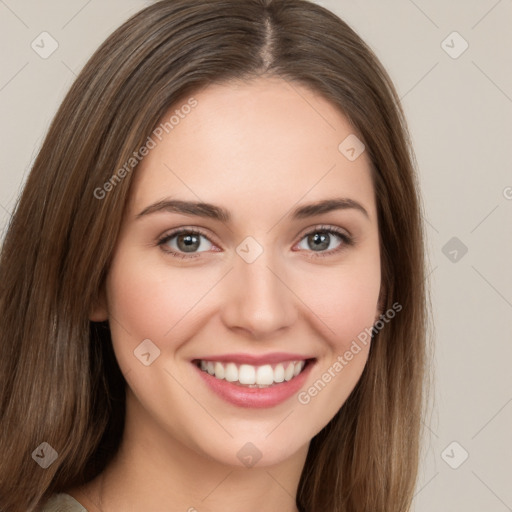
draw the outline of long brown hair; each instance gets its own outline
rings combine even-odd
[[[350,397],[326,427],[312,439],[298,490],[297,507],[306,512],[404,512],[410,508],[417,474],[423,409],[427,325],[423,230],[418,186],[404,117],[394,87],[375,55],[348,25],[331,12],[307,0],[162,0],[142,10],[117,29],[90,58],[59,108],[15,208],[2,248],[0,264],[0,416],[0,509],[5,512],[33,511],[54,492],[64,491],[89,480],[101,472],[117,450],[123,432],[125,382],[113,353],[108,324],[90,322],[88,315],[105,283],[135,168],[100,199],[98,192],[145,142],[169,108],[211,84],[273,75],[319,92],[348,117],[363,140],[371,161],[381,240],[383,311],[396,302],[403,307],[399,314],[374,336],[366,368]],[[33,461],[32,452],[44,441],[57,451],[57,459],[45,470]]]

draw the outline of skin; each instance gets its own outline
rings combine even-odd
[[[199,105],[145,157],[138,168],[102,300],[89,315],[92,321],[109,319],[116,357],[128,383],[126,425],[119,454],[100,476],[86,485],[69,492],[89,510],[210,511],[296,511],[295,496],[311,439],[332,419],[359,380],[367,359],[368,344],[307,404],[300,404],[296,395],[276,406],[262,409],[241,408],[224,401],[207,388],[190,361],[196,357],[237,352],[259,354],[281,351],[315,356],[317,361],[302,390],[306,390],[326,372],[365,328],[370,328],[381,313],[378,307],[381,278],[377,213],[369,161],[365,152],[352,163],[338,149],[339,143],[355,131],[345,116],[323,97],[302,86],[278,79],[260,78],[254,81],[210,86],[194,95]],[[168,197],[213,203],[229,210],[233,218],[230,223],[171,212],[158,212],[136,219],[136,215],[149,205]],[[157,245],[158,239],[178,227],[196,227],[207,233],[193,259],[174,258]],[[358,202],[367,210],[368,217],[355,209],[338,210],[294,221],[289,214],[294,207],[333,197],[346,197]],[[337,227],[356,241],[335,253],[342,240],[331,234],[329,247],[318,252],[306,234],[322,232],[320,225]],[[253,237],[264,251],[253,263],[247,263],[235,250],[248,235]],[[143,366],[133,352],[144,339],[150,339],[161,352],[150,366]],[[249,441],[262,453],[257,465],[249,469],[236,457],[239,450]],[[165,247],[179,251],[176,237]]]

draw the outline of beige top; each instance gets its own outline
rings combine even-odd
[[[41,512],[89,512],[82,505],[71,496],[65,493],[61,493],[57,494],[53,494],[41,510]]]

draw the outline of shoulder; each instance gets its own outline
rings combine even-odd
[[[87,512],[87,510],[77,501],[71,496],[62,492],[57,494],[53,494],[50,498],[45,504],[41,510],[41,512]]]

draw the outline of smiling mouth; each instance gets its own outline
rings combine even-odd
[[[316,359],[312,359],[284,361],[274,364],[255,365],[245,364],[237,364],[233,362],[225,362],[205,360],[194,360],[193,362],[199,369],[220,380],[225,380],[237,386],[253,388],[263,388],[270,387],[285,382],[289,382],[302,373],[307,366]]]

